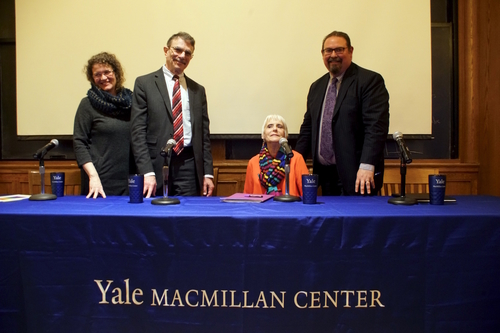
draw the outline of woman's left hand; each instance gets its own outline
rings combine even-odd
[[[103,198],[107,198],[105,193],[99,177],[97,174],[96,176],[94,176],[90,177],[89,186],[89,192],[86,198],[90,198],[91,196],[95,199],[97,198],[100,193]]]

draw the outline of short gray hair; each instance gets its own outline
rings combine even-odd
[[[263,122],[261,137],[264,138],[264,132],[266,127],[270,121],[275,120],[280,121],[283,125],[285,133],[285,138],[288,138],[288,130],[287,125],[285,120],[282,116],[274,114],[272,115],[268,115],[265,119],[264,124]]]

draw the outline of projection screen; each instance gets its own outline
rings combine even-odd
[[[354,48],[353,62],[382,74],[390,94],[390,133],[400,131],[406,134],[431,134],[431,75],[430,2],[418,0],[355,0],[349,1],[327,0],[209,0],[156,0],[142,1],[94,0],[78,1],[56,0],[16,0],[17,104],[18,135],[72,135],[75,111],[90,86],[82,70],[85,63],[92,55],[104,51],[115,53],[125,69],[126,79],[125,86],[133,90],[135,77],[158,70],[165,62],[163,47],[170,36],[179,31],[189,32],[196,40],[195,54],[185,74],[206,87],[212,134],[259,134],[266,114],[280,114],[286,118],[291,135],[298,132],[304,115],[309,85],[326,72],[320,52],[323,37],[335,29],[349,34]]]

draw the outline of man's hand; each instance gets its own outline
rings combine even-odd
[[[203,196],[207,196],[208,197],[212,196],[212,192],[213,192],[215,186],[214,185],[213,180],[212,178],[204,177],[203,186]]]
[[[362,169],[359,169],[357,173],[357,178],[355,184],[355,192],[358,193],[358,189],[363,196],[365,193],[365,188],[366,190],[366,194],[371,194],[372,187],[373,188],[375,188],[374,175],[374,171],[370,171]]]
[[[146,198],[150,198],[150,197],[155,195],[156,191],[157,184],[156,181],[156,177],[153,175],[149,176],[144,177],[144,185],[143,194],[145,197]]]

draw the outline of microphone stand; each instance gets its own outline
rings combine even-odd
[[[389,199],[388,202],[389,203],[397,205],[412,205],[417,204],[417,200],[414,198],[407,198],[405,193],[406,173],[407,170],[406,165],[406,161],[403,155],[403,153],[401,153],[400,163],[401,185],[401,194],[398,196],[393,196],[395,197]]]
[[[276,196],[272,199],[275,201],[288,202],[301,201],[301,198],[297,196],[290,195],[289,192],[289,177],[290,167],[289,162],[290,164],[290,158],[286,155],[285,162],[285,193],[284,195]]]
[[[178,198],[169,198],[168,195],[168,189],[169,167],[169,161],[168,154],[169,154],[171,150],[167,152],[163,151],[159,154],[164,157],[164,162],[162,170],[163,182],[163,198],[158,198],[151,201],[151,204],[158,205],[165,205],[180,204],[180,202]]]
[[[39,172],[41,179],[41,193],[39,194],[31,195],[28,200],[35,201],[39,201],[54,200],[58,197],[54,194],[51,194],[45,193],[45,175],[44,158],[44,154],[41,154],[39,158]]]

